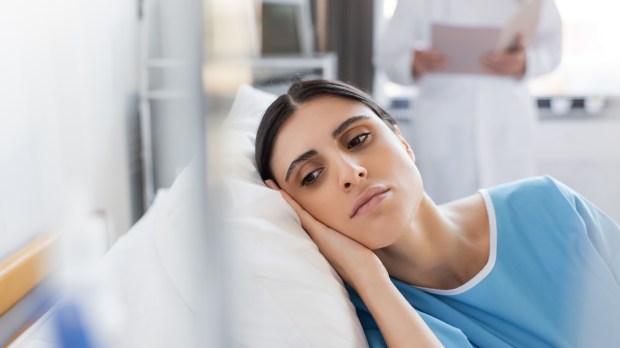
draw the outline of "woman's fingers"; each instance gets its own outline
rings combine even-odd
[[[291,197],[285,191],[280,189],[276,183],[273,180],[269,179],[264,182],[271,189],[279,191],[281,195],[285,200],[294,210],[300,219],[303,225],[307,225],[309,223],[320,223],[306,211]]]
[[[282,190],[280,190],[281,195],[285,200],[294,210],[298,216],[301,222],[302,226],[313,238],[317,227],[325,227],[319,222],[302,207],[291,197],[287,193]]]
[[[343,242],[343,238],[348,240],[343,243],[349,243],[349,238],[328,227],[318,220],[308,212],[297,202],[289,195],[285,191],[280,190],[281,195],[285,200],[294,210],[299,218],[303,228],[319,247],[319,249],[324,251],[335,245]]]
[[[278,190],[279,191],[280,189],[276,183],[273,180],[269,179],[267,180],[266,180],[263,182],[267,185],[266,186],[274,190]]]
[[[325,226],[317,220],[302,207],[289,195],[284,191],[280,189],[276,183],[273,180],[269,179],[264,182],[270,188],[279,191],[282,197],[284,198],[288,205],[292,207],[299,218],[301,222],[302,226],[310,235],[313,239],[315,237],[314,235],[317,228],[324,228]]]

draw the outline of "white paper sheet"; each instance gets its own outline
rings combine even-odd
[[[449,66],[441,72],[488,74],[489,72],[484,69],[481,63],[482,56],[487,52],[498,50],[508,50],[514,45],[517,35],[521,34],[526,42],[534,35],[540,15],[541,0],[529,0],[524,3],[506,23],[505,27],[466,27],[435,23],[432,27],[432,47],[445,54],[449,60]]]
[[[438,50],[447,56],[449,60],[449,64],[442,72],[485,74],[489,72],[484,69],[481,63],[482,56],[487,52],[491,52],[496,48],[500,33],[500,28],[484,27],[465,27],[440,24],[433,24],[432,31],[432,47]]]

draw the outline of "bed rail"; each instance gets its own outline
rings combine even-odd
[[[48,233],[40,236],[15,253],[7,259],[0,262],[0,317],[8,311],[26,295],[52,271],[52,266],[50,260],[50,253],[58,237],[57,233]]]

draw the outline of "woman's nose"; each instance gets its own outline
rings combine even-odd
[[[342,160],[342,166],[339,181],[339,186],[345,190],[349,190],[352,186],[357,185],[362,182],[366,180],[368,174],[365,167],[346,159]]]

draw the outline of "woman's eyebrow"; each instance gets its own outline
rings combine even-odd
[[[360,115],[358,116],[354,116],[349,118],[340,124],[332,133],[332,137],[335,139],[345,131],[351,124],[355,123],[364,119],[368,119],[371,117],[364,115]]]
[[[332,137],[335,139],[345,131],[350,125],[362,120],[371,118],[369,116],[363,115],[359,115],[357,116],[353,116],[344,121],[337,127],[336,127],[332,133]],[[295,168],[301,163],[305,161],[318,154],[316,150],[309,150],[299,156],[294,160],[290,164],[285,177],[285,181],[288,181]]]
[[[288,169],[285,177],[285,181],[289,181],[288,180],[290,176],[293,172],[296,167],[301,163],[318,154],[319,153],[315,150],[310,150],[306,152],[297,157],[296,159],[292,161]]]

